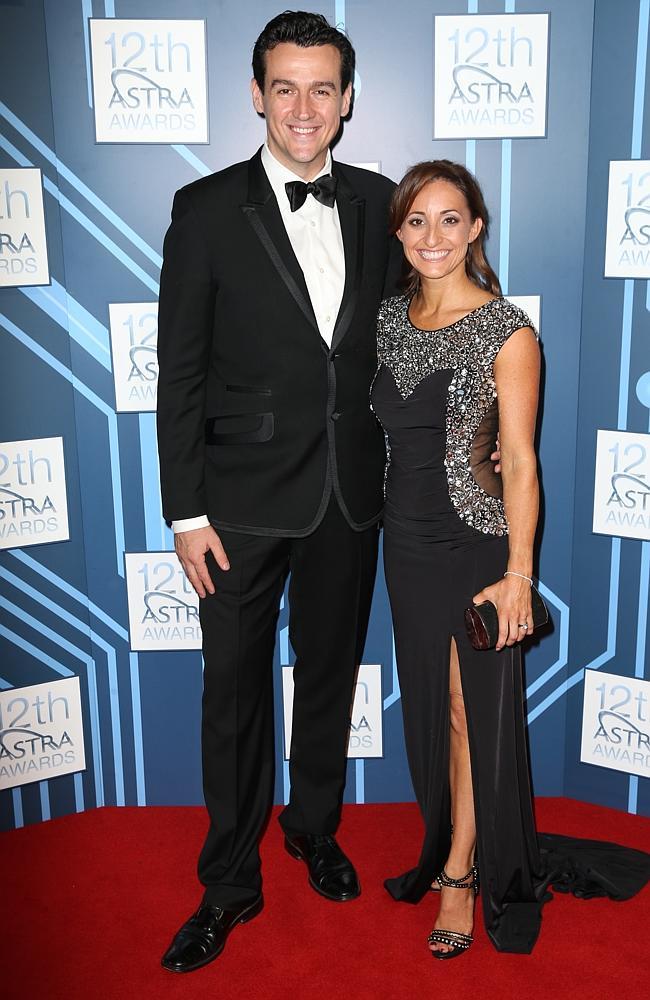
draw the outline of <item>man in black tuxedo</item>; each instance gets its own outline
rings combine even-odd
[[[266,144],[251,158],[178,190],[165,240],[159,316],[158,432],[164,516],[173,522],[177,554],[199,596],[205,662],[202,735],[204,788],[211,824],[199,861],[199,876],[206,889],[202,905],[180,930],[162,960],[167,969],[186,973],[218,956],[232,927],[255,916],[262,907],[259,840],[272,801],[274,766],[272,661],[279,602],[290,572],[290,640],[296,654],[294,708],[290,759],[291,797],[280,818],[288,853],[306,863],[312,888],[331,900],[351,900],[361,892],[355,870],[335,841],[346,770],[346,746],[354,675],[362,653],[374,580],[385,456],[383,436],[369,408],[369,388],[376,368],[375,323],[380,299],[393,290],[402,252],[387,235],[387,215],[393,184],[381,175],[333,162],[329,148],[350,108],[355,54],[347,38],[318,15],[287,11],[269,22],[254,46],[253,107],[266,118]]]

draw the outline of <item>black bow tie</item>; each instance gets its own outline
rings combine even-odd
[[[308,194],[312,194],[315,199],[327,207],[334,208],[337,179],[331,175],[325,175],[312,182],[292,181],[285,184],[287,194],[292,212],[298,210],[304,203]]]

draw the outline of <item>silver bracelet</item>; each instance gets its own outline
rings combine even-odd
[[[513,575],[528,581],[532,588],[533,582],[532,578],[528,577],[528,576],[515,571],[506,571],[504,574],[504,578],[508,575]]]

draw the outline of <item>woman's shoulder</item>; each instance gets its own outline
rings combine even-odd
[[[462,350],[479,363],[479,367],[491,370],[495,360],[501,349],[515,332],[521,328],[532,327],[536,337],[537,334],[528,313],[505,297],[500,296],[488,299],[465,317],[460,324]]]
[[[509,299],[502,296],[493,298],[486,303],[489,307],[491,316],[498,324],[505,339],[518,329],[531,327],[537,336],[536,328],[527,312]]]

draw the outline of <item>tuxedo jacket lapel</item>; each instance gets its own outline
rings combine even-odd
[[[249,162],[248,185],[248,201],[241,206],[241,210],[262,244],[277,272],[306,318],[318,333],[318,327],[302,270],[294,253],[272,189],[262,165],[260,151]],[[354,192],[337,163],[333,163],[333,172],[338,182],[336,200],[341,227],[345,258],[345,285],[342,299],[333,333],[332,349],[338,345],[347,332],[355,310],[362,277],[365,215],[365,200]]]
[[[282,280],[305,316],[318,332],[318,327],[302,270],[294,253],[288,236],[272,189],[262,165],[260,151],[249,162],[248,187],[248,202],[241,206],[241,210],[262,244]]]
[[[364,230],[365,222],[365,200],[356,194],[341,171],[336,161],[333,165],[333,173],[338,179],[336,200],[341,227],[345,258],[345,283],[343,296],[332,338],[332,349],[338,345],[347,332],[354,313],[361,282],[363,266]]]

